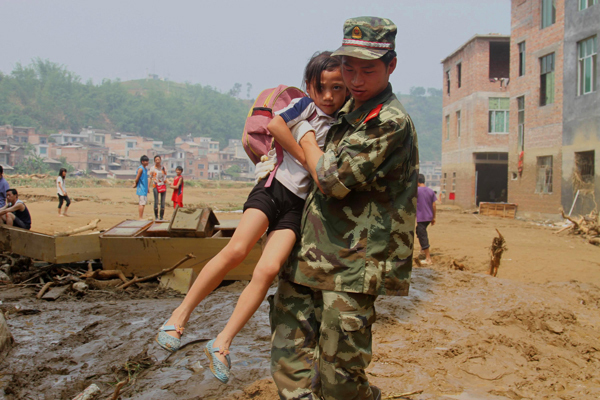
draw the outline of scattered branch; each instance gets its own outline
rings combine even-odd
[[[163,270],[157,273],[144,277],[139,277],[141,278],[136,277],[120,286],[117,288],[124,289],[134,284],[143,282],[151,280],[161,276],[167,273],[171,272],[189,260],[197,257],[191,253],[187,255],[173,266],[167,269],[163,269]]]
[[[96,229],[98,224],[101,220],[100,219],[96,219],[91,221],[86,225],[82,227],[78,228],[68,231],[55,233],[55,236],[58,237],[70,236],[75,234],[84,232],[90,230],[94,230]]]

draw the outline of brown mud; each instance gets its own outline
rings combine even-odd
[[[552,234],[554,228],[524,221],[506,220],[441,210],[437,225],[429,228],[434,264],[426,268],[415,267],[409,297],[380,297],[376,303],[378,318],[374,326],[373,360],[368,370],[369,381],[383,390],[384,397],[407,392],[424,391],[411,399],[600,399],[600,249],[574,236]],[[232,345],[232,377],[229,384],[223,385],[211,376],[202,346],[223,328],[245,283],[238,282],[222,286],[207,298],[192,315],[182,343],[191,343],[170,356],[153,342],[157,329],[181,301],[181,296],[148,283],[123,291],[90,291],[80,297],[70,294],[54,302],[35,300],[35,289],[1,289],[2,310],[16,306],[42,311],[37,314],[8,314],[7,321],[17,344],[0,364],[0,392],[7,399],[71,399],[94,382],[102,389],[102,399],[111,398],[115,385],[129,377],[131,382],[121,390],[121,399],[211,399],[264,400],[277,399],[276,389],[270,377],[268,307],[265,301]],[[497,279],[484,274],[489,267],[489,247],[496,232],[497,227],[506,239],[508,250],[504,253]],[[73,215],[86,212],[84,220],[94,213],[83,201],[73,204]],[[29,207],[38,214],[51,204],[31,202]],[[449,267],[455,259],[469,269],[457,272]],[[123,205],[122,213],[134,218],[135,206]],[[63,231],[67,222],[60,218],[55,227]]]

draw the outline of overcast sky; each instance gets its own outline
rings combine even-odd
[[[174,0],[0,0],[0,71],[9,74],[17,63],[28,64],[37,57],[61,64],[80,76],[84,82],[91,78],[96,85],[105,78],[127,80],[144,78],[150,72],[173,81],[210,85],[225,93],[237,82],[244,85],[241,97],[246,98],[246,82],[253,84],[252,98],[262,89],[282,84],[300,86],[304,65],[315,51],[333,50],[341,45],[343,21],[349,17],[367,15],[390,18],[399,28],[396,42],[399,64],[391,79],[394,90],[407,93],[412,86],[442,88],[441,60],[475,34],[510,33],[510,0],[373,0],[368,1],[306,0],[300,2],[241,0],[236,1]]]

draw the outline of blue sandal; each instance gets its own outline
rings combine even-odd
[[[180,326],[170,325],[166,326],[167,320],[160,329],[159,333],[156,337],[156,342],[163,348],[168,351],[173,352],[177,351],[181,346],[181,340],[167,334],[166,331],[175,331],[180,334],[184,334],[183,333],[184,328]]]
[[[229,355],[225,356],[228,364],[227,366],[218,359],[214,353],[220,352],[219,348],[213,347],[215,339],[213,339],[207,343],[204,350],[206,354],[210,361],[210,369],[213,374],[217,379],[223,383],[227,383],[230,376],[231,360]]]

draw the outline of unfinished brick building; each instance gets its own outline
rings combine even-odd
[[[509,159],[510,178],[508,188],[508,202],[517,203],[519,215],[531,218],[544,217],[557,214],[561,203],[562,138],[563,104],[563,79],[564,0],[513,0],[511,22],[511,127]]]
[[[501,35],[476,35],[442,61],[444,78],[441,198],[444,203],[457,204],[467,208],[472,207],[483,201],[506,201],[507,180],[509,116],[509,94],[506,88],[509,82],[510,46],[510,37]]]
[[[598,38],[600,31],[600,7],[597,0],[512,0],[509,56],[503,55],[510,64],[509,76],[505,72],[491,73],[495,59],[492,43],[506,41],[509,37],[476,36],[444,60],[444,89],[442,165],[443,176],[442,191],[447,193],[445,201],[468,207],[481,201],[507,201],[518,204],[518,215],[527,218],[557,217],[561,206],[567,211],[586,214],[596,207],[600,194],[600,150],[600,96],[598,92],[599,69],[597,64]],[[489,79],[508,77],[503,86],[492,88],[495,82],[482,82],[489,64]],[[488,98],[488,135],[482,134],[485,98]],[[507,195],[497,196],[501,181],[506,182]],[[493,136],[503,124],[507,135]],[[488,165],[479,163],[486,156]],[[478,78],[468,81],[466,76]],[[475,112],[470,112],[470,107],[475,107]],[[488,181],[493,182],[490,190]]]

